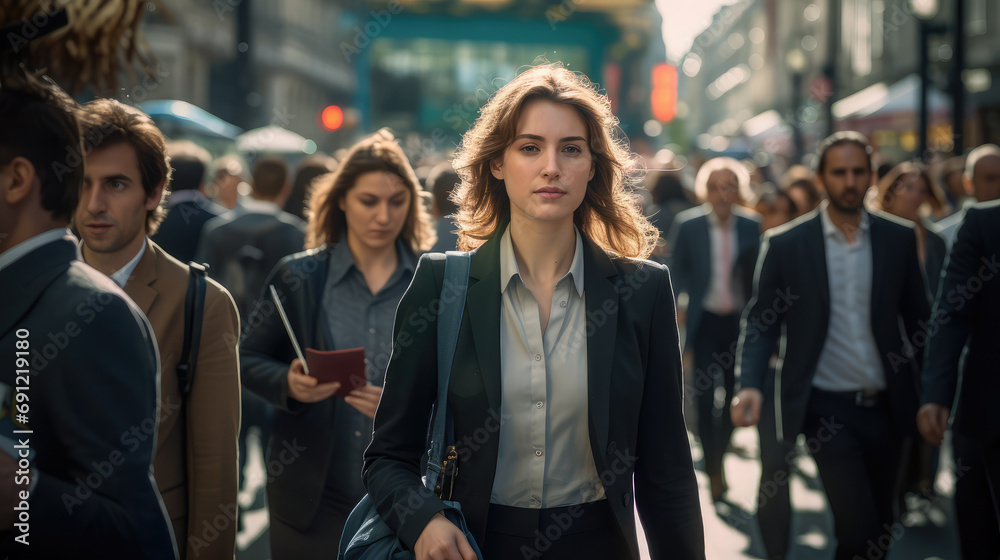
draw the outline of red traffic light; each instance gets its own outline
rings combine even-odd
[[[321,123],[324,129],[331,132],[340,128],[344,122],[344,113],[341,107],[335,105],[331,105],[324,108],[320,116]]]

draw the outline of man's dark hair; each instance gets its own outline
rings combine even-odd
[[[461,181],[450,162],[442,162],[434,167],[429,173],[427,177],[427,184],[428,188],[432,193],[438,209],[442,217],[455,214],[458,210],[457,206],[451,198],[451,194],[455,188]]]
[[[184,140],[171,142],[167,146],[167,153],[170,157],[170,161],[173,168],[173,177],[170,191],[175,192],[185,190],[197,190],[204,184],[206,177],[206,171],[211,161],[211,156],[209,152],[193,142]]]
[[[137,157],[143,188],[147,197],[154,193],[161,183],[169,184],[171,176],[170,159],[167,155],[165,138],[150,117],[140,110],[113,99],[97,99],[84,105],[89,120],[84,126],[84,136],[88,145],[96,149],[127,143],[134,149]],[[155,210],[147,211],[146,224],[146,233],[153,236],[166,214],[161,203]]]
[[[288,173],[288,167],[284,159],[276,156],[267,156],[259,160],[254,166],[252,174],[254,191],[259,197],[270,200],[273,199],[279,195],[286,182]]]
[[[677,200],[685,202],[690,202],[690,197],[687,191],[683,186],[681,182],[679,173],[674,171],[665,171],[658,175],[650,192],[653,204],[661,205],[673,200]]]
[[[868,140],[864,135],[856,131],[841,131],[833,134],[824,139],[819,145],[816,171],[818,175],[822,175],[825,169],[827,153],[830,149],[844,145],[855,145],[863,150],[867,157],[869,170],[872,170],[872,157],[873,149]]]
[[[7,67],[0,74],[0,166],[7,166],[15,157],[23,157],[31,163],[40,182],[42,207],[52,213],[53,217],[70,219],[76,207],[84,175],[79,106],[53,82],[29,74],[20,67],[14,68]]]
[[[333,158],[319,153],[305,158],[299,162],[292,184],[291,192],[285,203],[284,210],[289,213],[304,219],[308,219],[306,203],[312,195],[312,182],[320,176],[337,170],[338,162]]]

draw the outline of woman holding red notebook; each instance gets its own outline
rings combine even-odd
[[[396,307],[412,278],[416,263],[416,255],[432,246],[435,234],[421,200],[424,194],[403,151],[388,132],[381,131],[353,146],[336,172],[317,179],[311,200],[305,252],[288,256],[275,267],[267,282],[277,295],[299,348],[312,355],[308,372],[299,358],[268,288],[248,322],[241,347],[242,383],[277,407],[267,464],[267,491],[272,555],[275,559],[328,557],[336,549],[346,517],[364,494],[361,478],[362,456],[371,439],[372,424],[392,346],[392,322]],[[325,377],[347,379],[343,381],[320,382]],[[328,351],[359,350],[335,355]]]

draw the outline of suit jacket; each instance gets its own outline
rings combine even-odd
[[[954,430],[987,444],[995,444],[1000,437],[1000,426],[993,415],[996,397],[1000,390],[1000,343],[1000,262],[1000,200],[970,206],[951,249],[928,329],[929,339],[927,345],[923,381],[925,391],[923,401],[952,408],[959,376],[959,363],[963,350],[967,348],[961,378],[961,388],[955,408]]]
[[[209,275],[228,289],[236,302],[242,319],[248,319],[264,286],[264,281],[279,260],[288,255],[299,252],[303,249],[305,237],[305,222],[288,212],[272,213],[248,212],[237,208],[206,222],[194,261],[209,264]]]
[[[820,213],[826,209],[825,205],[783,226],[768,230],[765,234],[755,276],[753,297],[744,312],[736,368],[737,377],[742,386],[762,389],[772,355],[777,347],[780,359],[774,373],[776,417],[784,441],[793,441],[802,427],[818,361],[826,339],[830,316],[830,298],[824,234]],[[923,323],[929,315],[929,305],[917,255],[915,232],[901,220],[880,212],[869,214],[873,269],[871,293],[871,327],[885,374],[889,399],[896,423],[904,434],[916,434],[915,415],[918,403],[917,382],[921,355],[903,347],[919,341]],[[905,343],[898,324],[901,316],[907,339]]]
[[[237,528],[236,517],[238,436],[240,417],[240,390],[238,350],[239,322],[234,303],[223,287],[209,279],[206,294],[200,346],[192,389],[186,398],[182,397],[176,373],[183,343],[185,303],[189,271],[188,267],[164,252],[156,243],[147,240],[147,247],[123,289],[149,318],[159,347],[161,363],[161,416],[154,463],[156,480],[174,528],[182,558],[233,559]],[[219,515],[227,516],[228,522],[222,529],[214,520]]]
[[[0,342],[10,355],[0,370],[0,381],[12,388],[28,382],[30,446],[36,453],[34,468],[38,482],[30,497],[30,546],[12,542],[16,528],[0,546],[0,556],[14,558],[177,558],[171,528],[152,474],[159,386],[157,349],[151,328],[139,310],[110,279],[79,260],[75,239],[68,235],[61,240],[41,246],[0,271]],[[18,340],[28,340],[31,377],[16,379],[14,352]]]
[[[925,260],[923,266],[929,294],[932,302],[937,293],[944,265],[947,256],[948,248],[946,240],[936,230],[934,224],[924,220],[925,244]]]
[[[192,200],[187,200],[170,205],[168,198],[168,213],[151,239],[155,242],[166,252],[178,260],[185,264],[193,260],[196,252],[204,224],[211,219],[224,213],[225,209],[197,193]],[[177,191],[181,193],[186,191]]]
[[[706,204],[685,211],[677,215],[668,243],[668,249],[672,254],[668,261],[676,292],[688,294],[685,346],[697,334],[703,312],[703,300],[711,285],[713,260],[709,218],[711,206]],[[740,265],[746,262],[746,255],[755,254],[760,244],[760,224],[756,218],[734,205],[732,217],[736,219],[737,243],[733,255],[735,264],[731,271],[731,286],[742,285],[745,274]],[[745,296],[749,298],[749,292],[744,292]]]
[[[318,508],[334,451],[334,429],[337,407],[342,404],[342,399],[332,398],[316,403],[304,404],[288,396],[287,371],[296,354],[270,295],[265,292],[244,329],[240,350],[244,386],[276,407],[269,456],[273,464],[280,465],[280,469],[269,469],[267,489],[269,514],[303,531],[310,526]],[[266,281],[264,286],[274,285],[302,349],[332,350],[324,313],[316,310],[321,309],[332,247],[324,246],[288,256],[281,260]]]
[[[635,508],[637,504],[653,558],[704,558],[704,540],[698,494],[682,412],[681,364],[672,292],[667,268],[651,262],[611,257],[584,237],[585,298],[588,318],[587,338],[590,444],[610,508],[634,558],[639,558],[635,529]],[[394,335],[395,344],[375,422],[374,438],[365,455],[364,482],[381,516],[411,550],[430,518],[445,506],[421,484],[420,473],[431,407],[437,392],[436,329],[433,310],[440,300],[444,266],[443,254],[423,255],[410,286],[396,313]],[[453,416],[461,463],[452,498],[460,502],[474,538],[483,543],[500,439],[489,435],[501,429],[500,326],[501,301],[498,233],[472,255],[468,294],[449,386],[448,407]]]

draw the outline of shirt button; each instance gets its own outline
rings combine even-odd
[[[541,358],[540,354],[536,354],[534,357],[534,358],[536,362],[541,360]]]
[[[360,431],[355,431],[355,436],[357,437],[361,437],[361,435],[362,435]]]
[[[536,450],[535,453],[536,456],[540,456],[542,455],[542,451],[540,450]]]
[[[565,301],[560,302],[560,308],[566,308],[567,306],[567,302]]]
[[[536,407],[540,409],[543,407],[543,403],[542,401],[538,401],[536,404]]]
[[[539,504],[539,502],[536,498],[532,497],[531,499],[530,497],[529,503],[534,506]]]
[[[374,328],[370,328],[369,331],[370,334],[375,334],[376,330]]]

